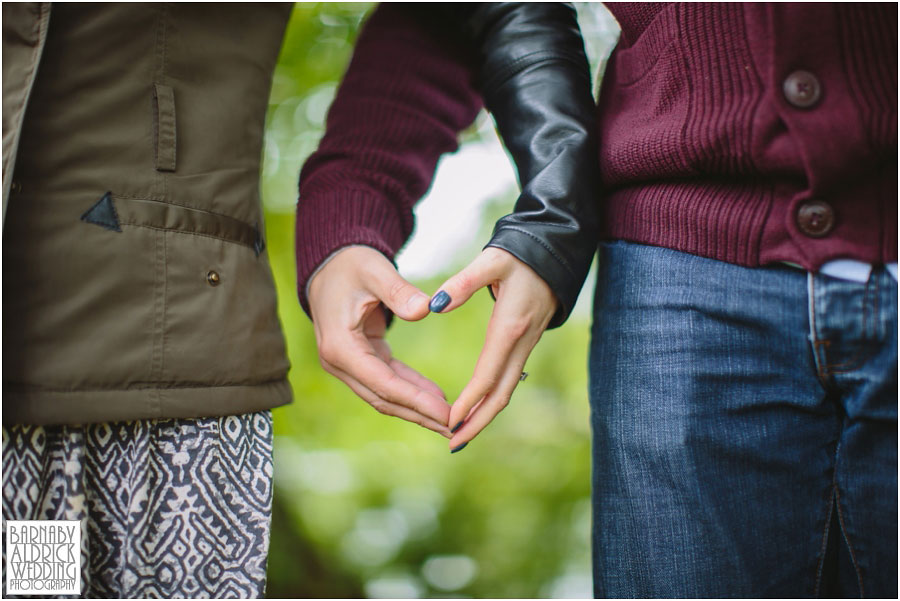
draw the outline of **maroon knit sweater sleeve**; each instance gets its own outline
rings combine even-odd
[[[482,104],[473,84],[473,76],[467,55],[448,36],[436,30],[421,8],[383,3],[375,11],[362,30],[349,67],[328,114],[326,132],[316,152],[309,158],[301,171],[296,229],[296,252],[299,298],[305,312],[309,313],[305,285],[320,263],[338,248],[356,244],[370,245],[392,259],[414,229],[412,209],[431,183],[439,156],[457,149],[457,134],[473,121]]]

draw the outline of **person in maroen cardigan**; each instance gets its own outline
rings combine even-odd
[[[540,181],[540,167],[560,157],[541,142],[529,147],[516,132],[543,122],[541,85],[517,87],[514,70],[492,61],[491,30],[473,26],[462,50],[447,42],[427,50],[413,45],[411,31],[429,31],[428,19],[382,4],[370,19],[329,115],[327,133],[301,175],[297,235],[298,294],[314,320],[324,365],[380,410],[444,432],[441,391],[393,359],[381,339],[385,326],[379,300],[401,319],[424,318],[430,299],[401,278],[389,261],[411,233],[413,205],[428,187],[438,155],[454,148],[456,132],[470,122],[478,103],[464,87],[447,86],[433,66],[437,58],[469,65],[518,167],[524,192],[512,214],[501,221],[488,248],[430,300],[436,312],[450,311],[488,284],[497,300],[474,377],[449,411],[450,449],[460,450],[506,405],[526,356],[546,325],[559,325],[580,285],[582,259],[600,247],[590,362],[593,445],[593,548],[595,593],[602,597],[897,596],[897,6],[879,5],[612,3],[622,34],[603,78],[594,126],[600,143],[589,173],[578,169],[578,152],[564,157],[574,172],[600,177],[589,208],[575,202],[568,213],[535,215],[555,201],[534,205],[529,186]],[[526,39],[504,37],[506,66],[535,53]],[[546,223],[595,233],[595,238],[555,236]],[[566,181],[559,197],[573,189],[576,199],[586,180]],[[511,228],[521,236],[505,249],[504,236]]]

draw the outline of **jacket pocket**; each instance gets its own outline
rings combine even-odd
[[[123,226],[143,227],[217,239],[242,245],[251,248],[258,257],[265,248],[261,228],[256,224],[252,225],[225,215],[188,207],[164,201],[117,195],[108,192],[81,216],[81,220],[119,233],[123,232]]]
[[[176,116],[174,91],[172,87],[160,84],[154,84],[154,102],[156,117],[156,123],[155,132],[156,136],[155,165],[157,171],[172,172],[176,171]]]

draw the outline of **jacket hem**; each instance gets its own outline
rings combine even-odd
[[[289,381],[285,378],[276,381],[247,385],[212,386],[188,388],[156,388],[58,391],[35,388],[22,390],[4,385],[2,404],[3,412],[2,425],[27,424],[39,425],[78,424],[155,419],[213,417],[250,413],[269,409],[290,403],[293,397]]]

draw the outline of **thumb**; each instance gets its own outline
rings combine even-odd
[[[385,304],[394,314],[406,321],[416,321],[425,317],[428,313],[428,307],[429,297],[423,292],[403,278],[389,261],[386,260],[370,267],[367,271],[369,288],[381,302]]]
[[[477,257],[470,264],[446,281],[431,299],[429,309],[434,313],[448,312],[462,305],[478,290],[494,283],[501,278],[504,271],[504,261],[503,252],[493,248],[488,248]]]

